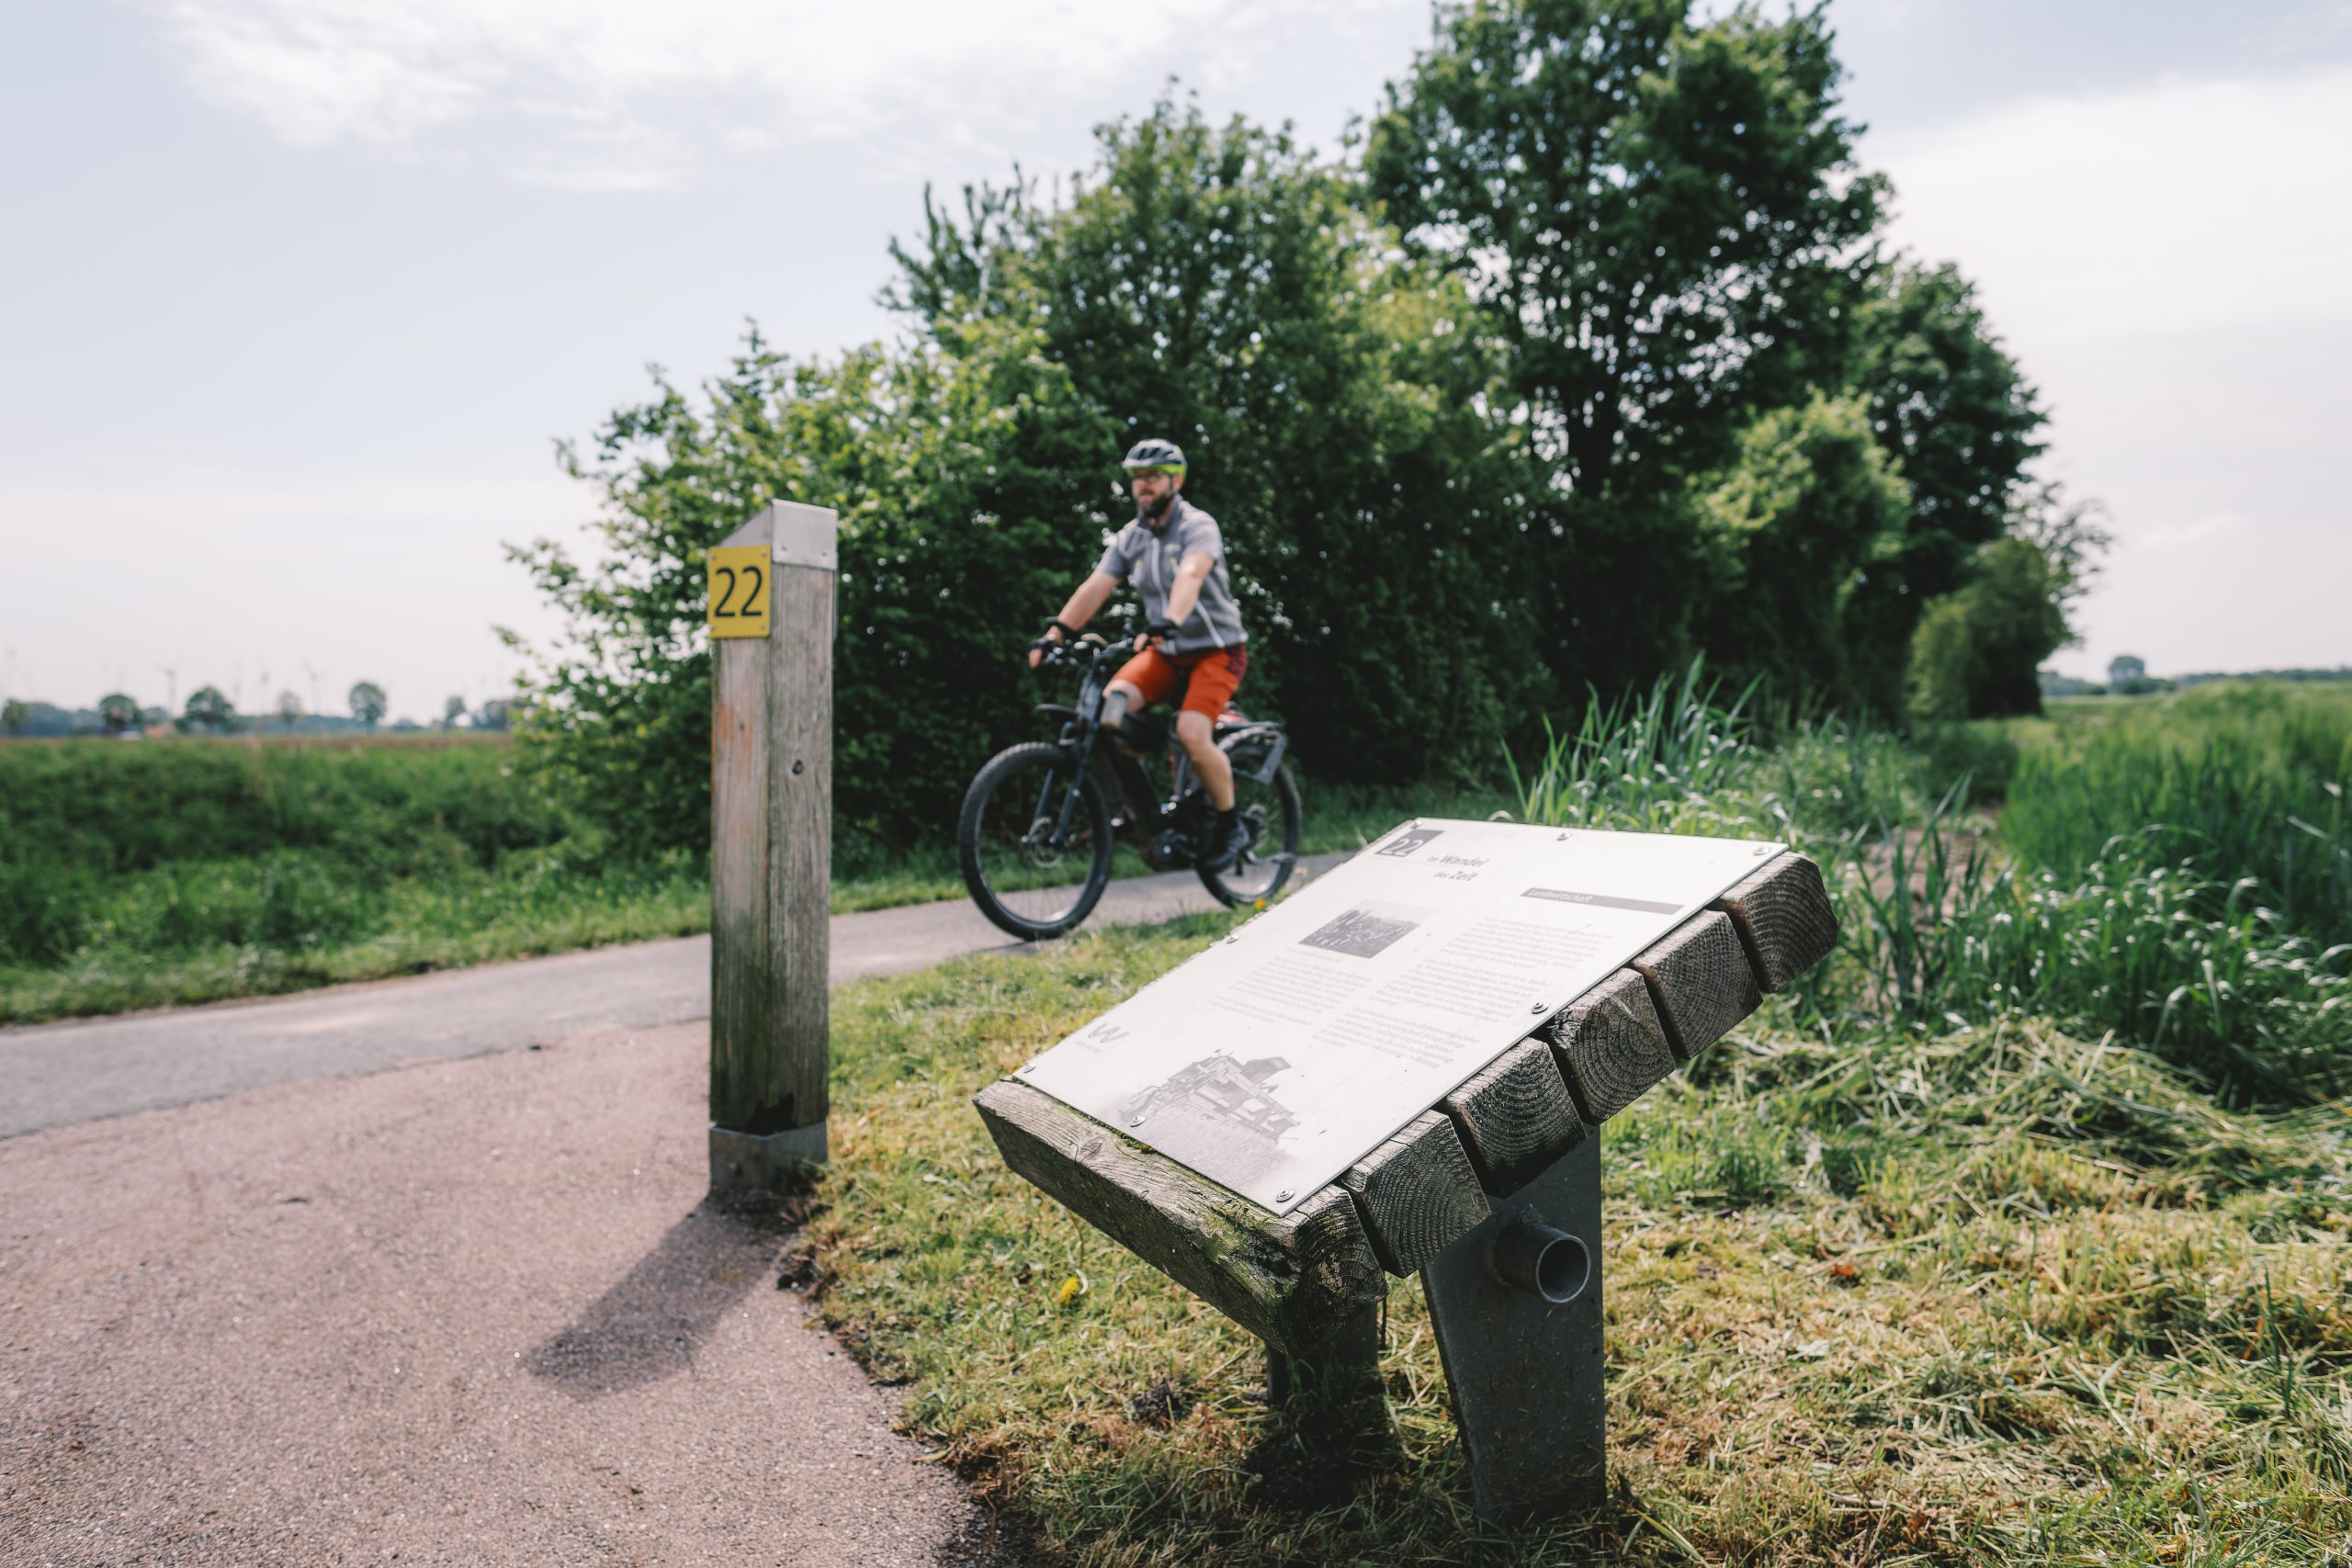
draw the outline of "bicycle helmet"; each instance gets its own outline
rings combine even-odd
[[[1158,438],[1147,438],[1135,444],[1123,460],[1122,467],[1130,471],[1139,468],[1154,468],[1166,470],[1180,479],[1185,475],[1187,466],[1183,453],[1174,443]]]

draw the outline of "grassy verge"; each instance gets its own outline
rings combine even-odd
[[[433,877],[400,877],[350,897],[349,925],[338,924],[333,903],[322,917],[306,879],[250,862],[181,866],[131,880],[116,894],[123,919],[51,965],[0,964],[0,1023],[17,1023],[292,991],[707,931],[708,883],[698,874],[673,864],[573,874],[519,860],[491,872],[455,866]],[[244,940],[156,941],[150,932],[171,919],[177,901],[210,898],[250,903]]]
[[[248,757],[256,748],[160,748],[128,762],[102,753],[106,773],[49,782],[57,808],[25,829],[50,843],[81,841],[81,853],[0,868],[0,898],[21,931],[0,943],[0,1025],[264,995],[707,931],[708,885],[699,868],[678,857],[630,861],[596,847],[514,789],[502,749],[480,746],[390,760],[360,750]],[[830,904],[837,915],[966,897],[952,843],[865,855],[839,868]],[[1430,805],[1401,791],[1311,790],[1303,843],[1308,852],[1357,846]],[[86,789],[111,790],[209,823],[208,854],[175,859],[168,835],[145,842],[119,818],[77,825],[63,807]],[[1472,794],[1447,801],[1441,814],[1486,816],[1502,796]],[[1120,846],[1114,876],[1148,874],[1132,848]],[[94,871],[107,845],[129,864],[106,875]],[[75,757],[62,746],[38,759],[61,773]]]
[[[979,958],[845,992],[836,1000],[837,1153],[810,1235],[827,1317],[878,1373],[911,1383],[904,1421],[1034,1529],[1053,1558],[1082,1563],[1558,1562],[1597,1553],[1640,1562],[2324,1562],[2352,1536],[2352,1117],[2340,1104],[2276,1114],[2232,1113],[2155,1058],[2026,1021],[1931,1033],[1907,1028],[1836,1043],[1785,999],[1610,1128],[1606,1148],[1611,1506],[1569,1530],[1496,1534],[1476,1522],[1417,1284],[1392,1289],[1384,1368],[1405,1451],[1392,1473],[1320,1509],[1283,1506],[1252,1478],[1254,1450],[1270,1435],[1257,1343],[1003,1170],[967,1103],[968,1094],[1221,933],[1222,918],[1077,939],[1031,962]]]

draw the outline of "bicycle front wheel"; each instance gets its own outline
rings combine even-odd
[[[1109,806],[1091,773],[1055,744],[1031,742],[1007,749],[984,765],[967,791],[959,817],[958,847],[963,876],[974,902],[993,924],[1017,937],[1037,942],[1067,933],[1089,915],[1109,882],[1114,846]]]

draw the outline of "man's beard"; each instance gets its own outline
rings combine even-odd
[[[1172,489],[1162,494],[1155,502],[1138,502],[1137,518],[1148,526],[1157,527],[1172,505],[1176,494]]]

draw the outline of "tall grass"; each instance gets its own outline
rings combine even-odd
[[[1916,810],[1941,775],[1938,766],[1888,733],[1830,717],[1780,721],[1776,744],[1766,745],[1767,727],[1748,705],[1753,690],[1729,694],[1695,662],[1681,674],[1611,702],[1589,702],[1574,731],[1548,733],[1544,755],[1524,769],[1515,758],[1509,768],[1521,819],[1534,823],[1631,831],[1773,835],[1813,840],[1840,836],[1876,819]]]
[[[2323,949],[2251,897],[2247,883],[2225,889],[2192,865],[2165,861],[2156,833],[2112,840],[2107,855],[2069,875],[2023,869],[1991,841],[1951,824],[1942,802],[1914,829],[1889,828],[1858,840],[1839,882],[1844,963],[1810,981],[1814,998],[1844,987],[1843,1013],[1928,1031],[1998,1019],[2049,1018],[2145,1048],[2238,1103],[2297,1103],[2352,1091],[2352,945]]]
[[[681,857],[636,855],[583,828],[532,783],[503,743],[314,745],[229,741],[92,741],[0,747],[0,1022],[242,996],[702,929],[708,907],[702,868]]]
[[[1820,719],[1764,745],[1742,699],[1726,700],[1694,670],[1618,704],[1593,704],[1577,730],[1553,735],[1541,761],[1515,775],[1524,820],[1544,824],[1704,834],[1782,836],[1823,863],[1837,893],[1844,934],[1839,962],[1805,978],[1798,998],[1831,1031],[1883,1018],[1921,1031],[1997,1018],[2047,1018],[2148,1049],[2242,1102],[2300,1102],[2352,1089],[2352,948],[2311,935],[2346,929],[2330,903],[2348,862],[2338,784],[2309,771],[2328,757],[2335,709],[2227,693],[2192,711],[2191,728],[2175,739],[2134,718],[2020,755],[1998,826],[1963,808],[1971,783],[1888,735]],[[2283,903],[2297,863],[2278,846],[2304,841],[2300,916]],[[2324,826],[2307,820],[2313,798],[2335,807]],[[2236,855],[2252,855],[2270,871],[2240,872]],[[2160,807],[2187,821],[2132,819]]]
[[[120,939],[158,953],[225,942],[310,949],[368,931],[383,887],[395,880],[493,871],[506,855],[545,849],[576,837],[568,816],[517,773],[507,747],[488,741],[445,747],[268,745],[254,741],[81,742],[0,747],[0,964],[52,966],[89,943]]]
[[[2196,869],[2220,898],[2255,897],[2289,925],[2328,942],[2352,938],[2352,825],[2345,798],[2352,784],[2352,694],[2248,686],[2196,691],[2061,727],[2049,744],[2026,750],[2010,782],[2002,820],[2005,840],[2034,865],[2069,875],[2110,857],[2110,843],[2127,837],[2153,840],[2154,852]]]

